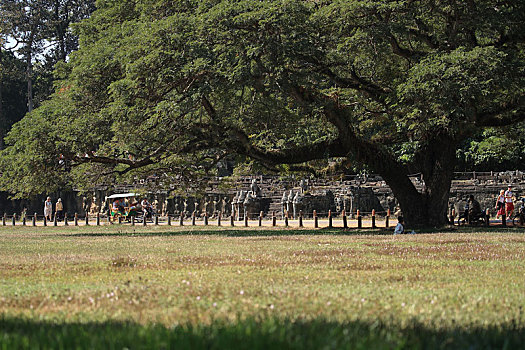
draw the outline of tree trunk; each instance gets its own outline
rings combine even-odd
[[[26,74],[27,80],[27,99],[28,113],[32,112],[34,103],[33,102],[33,79],[32,81],[33,75],[32,56],[31,51],[29,51],[26,58],[27,70]],[[31,48],[28,49],[31,50]]]
[[[410,227],[439,227],[448,223],[447,213],[449,196],[456,158],[456,143],[452,138],[442,135],[436,135],[421,151],[416,157],[416,166],[420,169],[423,176],[423,187],[419,192],[407,176],[403,175],[404,179],[391,172],[390,168],[386,168],[380,173],[392,190],[400,205],[406,225]]]
[[[6,125],[5,117],[3,109],[3,101],[2,97],[4,73],[4,67],[2,66],[3,62],[2,50],[1,41],[0,44],[0,150],[4,149],[5,123]]]
[[[415,196],[410,193],[410,190],[398,184],[390,184],[395,197],[398,199],[405,222],[407,226],[416,228],[423,227],[439,227],[448,224],[447,214],[448,201],[450,186],[437,188],[431,196],[422,192]],[[448,175],[444,174],[443,175],[448,177]]]
[[[57,0],[54,3],[54,15],[56,24],[55,25],[55,30],[58,43],[59,47],[59,60],[66,62],[66,58],[67,56],[66,49],[65,28],[70,24],[67,21],[67,13],[68,9],[67,6],[67,2],[63,5],[65,6],[64,15],[65,16],[64,21],[61,19],[60,14],[61,2]]]

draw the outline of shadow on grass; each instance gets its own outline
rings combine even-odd
[[[101,231],[70,233],[64,236],[73,237],[116,237],[120,236],[135,237],[158,237],[181,236],[201,236],[214,235],[228,237],[284,236],[295,235],[336,235],[343,236],[380,235],[393,235],[393,228],[388,229],[384,228],[368,229],[349,228],[345,229],[336,227],[332,228],[310,229],[285,228],[265,229],[251,229],[247,228],[239,229],[226,227],[222,228],[208,228],[204,227],[182,228],[176,230],[158,231],[149,231],[136,228],[127,227],[113,231],[99,232]],[[480,227],[464,226],[460,227],[456,226],[449,226],[441,228],[428,228],[416,230],[416,234],[455,233],[476,233],[480,232],[489,233],[525,233],[525,228],[521,227]]]
[[[5,349],[146,349],[257,349],[339,349],[343,348],[360,349],[434,349],[503,348],[514,349],[523,346],[525,328],[514,325],[498,327],[436,330],[430,329],[416,323],[404,328],[390,327],[380,323],[370,324],[356,321],[343,323],[320,320],[291,322],[273,319],[258,321],[251,319],[233,323],[216,322],[207,326],[182,326],[168,328],[161,325],[143,326],[133,323],[104,322],[100,323],[58,323],[3,317],[0,321],[0,348]]]
[[[328,228],[311,230],[307,229],[295,229],[291,228],[285,229],[236,229],[232,228],[222,229],[211,229],[199,228],[197,229],[183,229],[179,230],[158,232],[154,231],[141,231],[140,229],[132,230],[129,229],[120,231],[110,232],[87,232],[71,233],[64,236],[77,237],[116,237],[120,236],[139,237],[157,237],[180,236],[198,236],[213,235],[227,237],[283,236],[296,235],[392,235],[393,231],[385,229],[365,230],[367,229],[348,229]]]

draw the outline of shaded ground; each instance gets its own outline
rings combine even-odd
[[[167,328],[162,325],[143,326],[133,323],[120,323],[112,322],[80,324],[76,323],[59,323],[8,318],[0,320],[0,343],[4,348],[63,349],[81,348],[104,349],[160,349],[164,348],[191,349],[348,349],[394,349],[407,348],[436,349],[500,348],[517,349],[523,347],[524,337],[524,329],[512,324],[504,327],[473,328],[468,330],[457,328],[442,330],[433,330],[414,323],[404,328],[377,323],[369,324],[356,321],[341,323],[322,320],[306,321],[296,321],[269,319],[262,321],[246,320],[235,323],[218,322],[208,325]]]

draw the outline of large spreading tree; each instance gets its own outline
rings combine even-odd
[[[53,189],[80,178],[107,175],[165,174],[181,181],[204,173],[226,157],[245,156],[270,169],[281,170],[284,163],[301,169],[318,168],[329,160],[363,164],[381,175],[394,192],[409,225],[440,225],[445,223],[449,191],[456,160],[456,152],[462,141],[489,127],[516,125],[524,120],[525,70],[525,5],[524,1],[470,0],[375,1],[371,0],[311,1],[287,0],[260,1],[206,0],[99,0],[94,14],[75,28],[80,36],[80,50],[71,55],[69,62],[56,68],[61,79],[53,98],[15,125],[7,140],[10,145],[2,154],[2,187],[20,196]],[[418,191],[407,175],[421,173],[424,183],[424,191]]]

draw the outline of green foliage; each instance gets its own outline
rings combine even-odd
[[[2,109],[0,112],[0,136],[3,146],[3,138],[13,123],[20,120],[26,112],[26,97],[24,91],[24,66],[22,61],[18,59],[11,53],[0,50],[0,87],[1,91],[0,96],[2,100],[0,104]]]
[[[98,9],[90,18],[74,26],[79,36],[80,48],[60,70],[62,78],[57,87],[68,91],[32,117],[34,121],[45,119],[41,114],[54,113],[61,134],[49,149],[56,156],[48,167],[56,167],[57,155],[63,154],[74,168],[86,163],[98,164],[90,173],[115,175],[115,180],[155,174],[167,180],[194,180],[203,176],[216,174],[215,164],[238,155],[255,160],[258,164],[274,171],[283,170],[282,164],[298,165],[301,170],[324,167],[334,158],[348,160],[337,164],[354,168],[361,163],[386,178],[403,207],[419,195],[406,175],[420,171],[424,176],[428,191],[419,197],[424,202],[435,197],[439,207],[432,209],[425,203],[416,206],[444,214],[446,196],[438,193],[449,187],[439,179],[451,179],[458,145],[489,127],[511,125],[524,119],[525,60],[523,46],[525,9],[522,1],[499,2],[479,0],[458,4],[430,1],[337,1],[323,2],[288,0],[261,1],[195,0],[168,2],[163,0],[125,1],[98,1]],[[10,137],[11,147],[5,154],[14,156],[20,152],[37,155],[39,150],[24,144],[23,128],[16,128]],[[18,188],[3,177],[0,183],[4,189],[16,192]],[[16,163],[3,161],[6,175]]]
[[[458,149],[458,168],[466,170],[493,171],[503,171],[517,169],[521,169],[525,158],[525,142],[522,124],[515,127],[502,129],[489,129],[485,131],[478,137],[466,140],[463,146]]]
[[[444,128],[459,132],[460,128],[471,121],[473,127],[478,110],[493,110],[499,106],[503,95],[511,101],[519,99],[523,93],[524,82],[523,77],[525,73],[522,66],[516,65],[513,58],[492,46],[467,50],[463,46],[449,53],[432,56],[423,60],[411,69],[407,78],[399,87],[398,95],[402,103],[407,105],[406,116],[402,121],[407,122],[406,128],[422,132],[426,135],[433,130]]]

